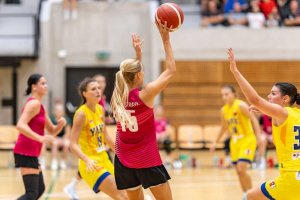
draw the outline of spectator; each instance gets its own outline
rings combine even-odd
[[[227,20],[229,25],[241,26],[242,24],[242,26],[247,25],[247,18],[245,13],[243,12],[242,11],[242,7],[240,3],[239,2],[235,2],[234,5],[233,13],[232,11],[228,16]]]
[[[259,29],[264,27],[265,25],[265,19],[264,15],[260,12],[259,4],[259,0],[251,0],[250,5],[250,9],[248,13],[247,14],[247,18],[249,27],[255,29]]]
[[[241,7],[242,12],[244,12],[248,9],[248,5],[246,0],[225,0],[224,5],[224,13],[228,14],[234,12],[234,5],[235,3],[239,3],[239,4]]]
[[[290,12],[288,18],[284,19],[284,25],[287,26],[299,26],[300,24],[300,13],[299,4],[297,0],[292,0],[290,3]]]
[[[218,8],[217,1],[215,0],[208,0],[207,7],[207,9],[204,9],[203,14],[202,12],[202,17],[201,26],[204,27],[221,25],[224,23],[225,19],[224,15],[221,9]]]

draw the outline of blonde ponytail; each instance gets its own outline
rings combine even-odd
[[[116,73],[115,87],[112,95],[111,102],[111,106],[114,118],[121,123],[125,123],[128,121],[130,121],[130,117],[125,108],[126,103],[127,105],[128,99],[129,89],[127,83],[126,83],[122,73],[122,71],[120,71]]]
[[[129,88],[128,84],[129,85],[134,85],[135,74],[141,71],[142,67],[139,61],[135,59],[125,59],[120,65],[120,69],[116,74],[115,87],[112,95],[111,102],[111,106],[113,114],[113,116],[116,120],[117,121],[124,124],[132,124],[130,115],[126,110],[125,108],[128,102]]]

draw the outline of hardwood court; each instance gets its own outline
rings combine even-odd
[[[195,156],[198,164],[197,168],[185,168],[178,170],[170,169],[169,172],[172,178],[170,182],[174,199],[175,200],[197,200],[201,199],[210,200],[240,200],[242,195],[237,176],[234,169],[223,169],[213,166],[212,158],[214,154],[206,151],[176,151],[173,156],[176,157],[180,154],[185,154],[191,157]],[[76,168],[57,171],[52,171],[48,169],[44,171],[46,187],[46,191],[41,199],[50,200],[59,200],[68,199],[67,195],[63,192],[63,188],[72,178],[76,172]],[[1,167],[0,172],[0,200],[9,200],[16,199],[19,194],[23,193],[23,184],[18,170],[11,168]],[[253,169],[249,171],[255,185],[260,185],[262,182],[278,175],[278,169],[271,169],[263,170]],[[83,181],[78,186],[78,194],[81,200],[100,199],[111,199],[102,193],[94,194]],[[0,154],[2,162],[6,160],[2,154]],[[220,151],[215,154],[220,156],[224,153]],[[150,195],[149,189],[144,192]],[[274,151],[270,153],[274,156]]]

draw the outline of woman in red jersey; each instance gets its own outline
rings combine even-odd
[[[48,88],[45,77],[39,74],[32,74],[27,81],[28,87],[26,91],[26,95],[31,94],[24,107],[20,118],[17,124],[17,128],[20,133],[14,149],[15,165],[21,172],[26,193],[19,197],[18,200],[35,200],[41,197],[45,189],[43,175],[38,160],[43,143],[52,143],[54,140],[54,136],[58,134],[66,124],[66,120],[62,117],[57,120],[57,125],[53,125],[42,103],[43,97],[47,94]],[[51,135],[44,135],[44,129],[46,128]]]
[[[117,123],[116,149],[115,166],[115,176],[118,189],[127,191],[129,199],[144,199],[143,195],[143,191],[141,187],[150,189],[156,199],[162,199],[167,200],[172,199],[171,189],[168,181],[170,177],[164,166],[162,164],[156,140],[156,134],[153,109],[154,103],[154,99],[168,84],[171,78],[175,75],[176,67],[174,59],[168,31],[165,25],[157,25],[160,33],[164,48],[166,57],[166,68],[157,79],[143,86],[144,78],[144,73],[143,66],[141,62],[142,53],[141,48],[141,41],[138,35],[133,34],[132,38],[133,42],[133,46],[136,52],[136,59],[126,59],[120,65],[120,69],[116,76],[115,88],[112,97],[111,104],[113,113]]]

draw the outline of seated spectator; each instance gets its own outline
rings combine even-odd
[[[227,14],[234,12],[235,12],[235,3],[238,3],[240,6],[241,12],[245,12],[248,8],[249,7],[247,3],[247,0],[225,0],[224,5],[224,13]]]
[[[69,153],[69,148],[68,150],[69,145],[69,141],[71,126],[71,120],[65,115],[64,108],[63,104],[58,103],[54,105],[54,108],[53,115],[50,117],[53,124],[56,124],[58,119],[61,117],[65,117],[67,124],[57,136],[54,141],[52,145],[47,148],[51,148],[51,157],[52,155],[51,164],[51,169],[53,170],[57,170],[59,166],[62,170],[67,168],[66,160]],[[58,154],[62,153],[61,154],[61,155]],[[61,160],[60,161],[60,162],[57,161]]]
[[[248,25],[250,28],[257,29],[263,28],[265,25],[265,19],[264,15],[260,12],[259,4],[259,0],[251,0],[250,3],[250,8],[248,14],[247,12],[247,17]]]
[[[262,13],[264,14],[266,20],[267,18],[268,20],[268,16],[272,13],[275,11],[273,10],[277,10],[276,4],[274,0],[260,0],[259,5],[259,7]]]
[[[232,26],[233,25],[238,26],[242,26],[240,25],[244,26],[247,25],[247,18],[245,13],[243,12],[242,11],[242,7],[239,2],[235,2],[234,4],[234,8],[233,12],[230,13],[227,18],[228,24]]]
[[[290,11],[290,4],[291,0],[277,0],[277,4],[278,12],[280,16],[280,24],[282,25],[284,24],[284,20],[289,17]]]
[[[170,164],[170,155],[172,150],[171,145],[172,141],[170,140],[170,136],[168,132],[167,131],[167,124],[168,124],[167,120],[164,115],[164,110],[162,106],[161,105],[157,105],[154,110],[155,120],[156,136],[159,146],[162,146],[165,151],[167,155],[166,159],[165,157],[165,162],[166,164]]]
[[[287,26],[299,26],[300,24],[300,13],[299,4],[297,0],[292,0],[290,3],[290,12],[288,16],[288,18],[284,19],[284,25]]]
[[[208,0],[207,7],[207,8],[203,10],[202,15],[201,26],[204,27],[221,25],[224,23],[225,19],[224,15],[222,10],[218,8],[217,0]]]

